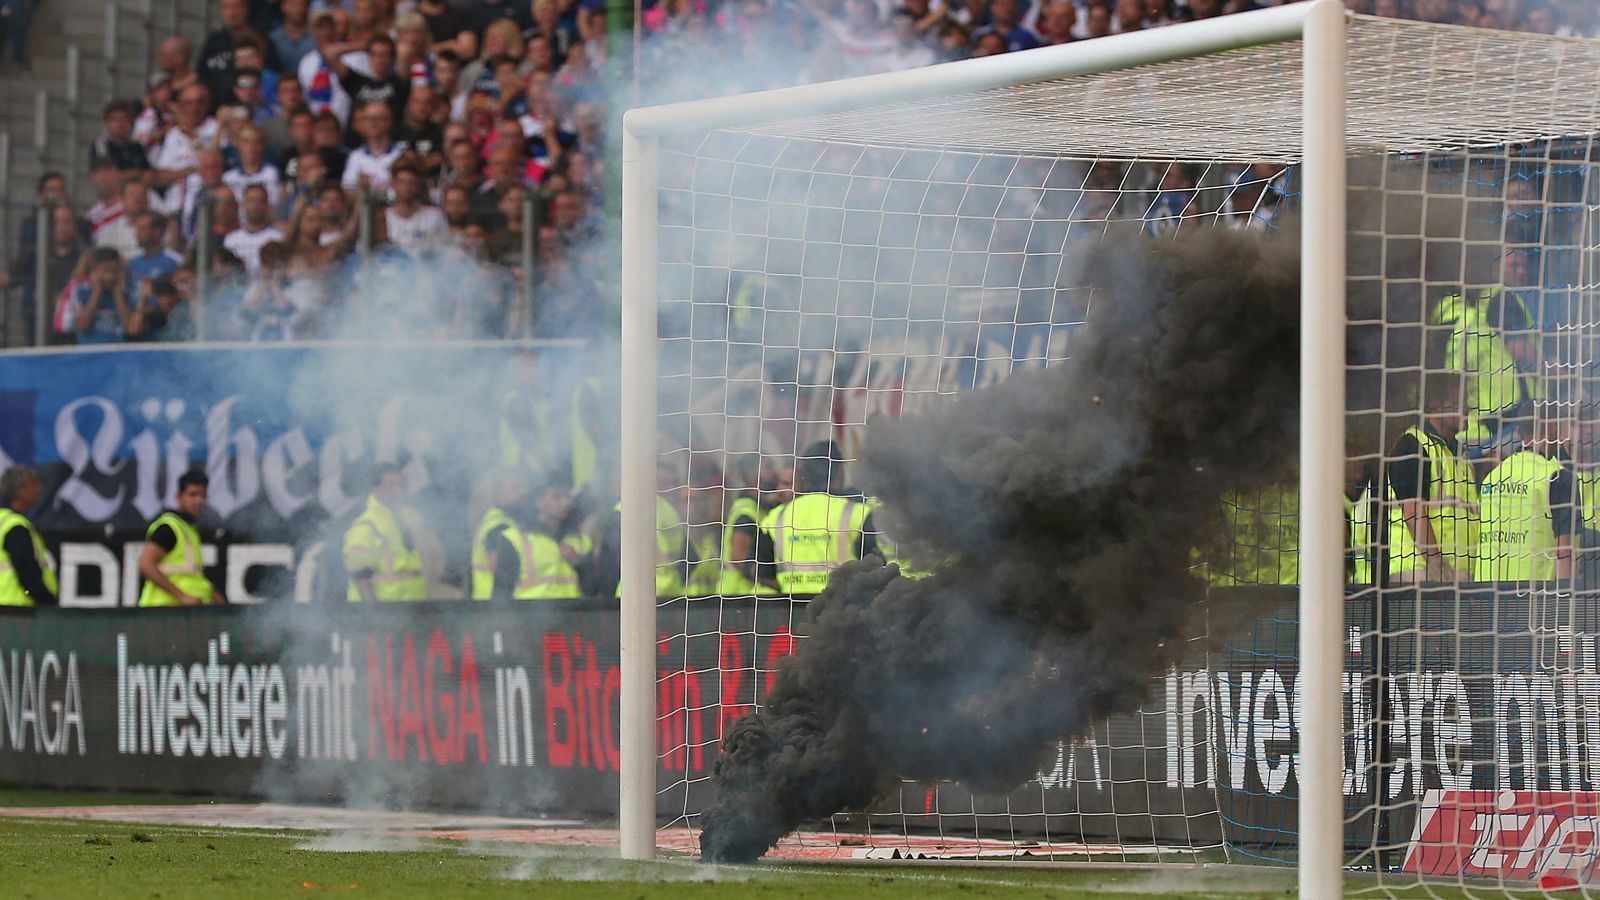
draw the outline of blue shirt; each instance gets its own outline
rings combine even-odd
[[[93,317],[90,329],[86,331],[80,330],[76,331],[78,344],[92,344],[120,342],[124,340],[122,325],[116,309],[115,297],[110,292],[103,292],[100,297],[100,303]],[[92,282],[86,280],[75,288],[72,297],[72,309],[74,314],[90,303],[95,290]]]
[[[126,262],[128,285],[128,297],[135,298],[139,297],[141,281],[173,274],[181,264],[182,258],[170,250],[162,249],[154,253],[136,256]]]
[[[309,24],[305,29],[301,39],[297,41],[291,38],[283,25],[279,24],[269,33],[269,39],[277,53],[283,72],[297,73],[302,58],[315,48],[315,42],[310,33]],[[275,96],[264,91],[263,95],[267,97]]]

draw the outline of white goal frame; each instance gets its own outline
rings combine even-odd
[[[1299,663],[1304,690],[1297,770],[1299,786],[1299,880],[1301,896],[1315,900],[1342,895],[1343,811],[1341,784],[1344,558],[1343,509],[1346,233],[1346,12],[1340,0],[1312,0],[1266,10],[1073,44],[788,89],[632,110],[624,116],[622,185],[622,512],[620,750],[620,848],[623,859],[654,858],[656,818],[656,644],[655,547],[658,212],[658,154],[661,138],[679,132],[754,126],[789,119],[1117,70],[1298,39],[1303,47],[1302,147],[1303,193],[1301,323],[1301,342]]]

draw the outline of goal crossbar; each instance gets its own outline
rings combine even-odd
[[[1342,881],[1341,717],[1339,683],[1342,673],[1344,328],[1347,16],[1340,0],[1312,2],[1091,42],[752,95],[632,110],[625,115],[623,136],[622,385],[622,532],[620,841],[623,858],[646,859],[655,854],[656,595],[654,590],[656,425],[658,158],[660,140],[680,132],[752,128],[992,90],[1199,57],[1299,39],[1300,142],[1294,149],[1303,169],[1302,332],[1318,339],[1302,341],[1300,508],[1301,535],[1300,657],[1305,692],[1301,723],[1299,861],[1302,897],[1339,897]]]

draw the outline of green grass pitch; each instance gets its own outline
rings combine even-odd
[[[863,896],[933,900],[950,897],[1077,898],[1281,898],[1294,896],[1293,870],[1231,866],[1126,867],[1110,864],[1076,867],[1021,864],[833,863],[802,864],[766,862],[749,866],[704,867],[688,859],[629,864],[609,857],[609,851],[445,841],[379,839],[361,835],[114,823],[75,819],[43,819],[0,816],[0,847],[4,847],[0,894],[8,898],[116,897],[120,900],[255,897],[362,896],[392,898],[494,897],[651,898],[842,898]],[[0,788],[0,808],[202,801]],[[1437,890],[1417,896],[1450,897],[1461,893]]]

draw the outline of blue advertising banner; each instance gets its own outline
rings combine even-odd
[[[487,469],[534,452],[570,476],[574,430],[603,431],[613,414],[596,388],[584,394],[584,410],[573,409],[577,387],[599,376],[584,367],[598,364],[574,344],[372,344],[125,347],[107,351],[65,351],[0,355],[0,471],[16,462],[40,467],[46,494],[33,516],[64,571],[63,605],[128,605],[138,590],[133,563],[147,523],[172,503],[178,477],[192,468],[204,468],[210,479],[210,510],[201,527],[217,583],[229,582],[245,600],[284,595],[309,550],[357,512],[372,462],[402,461],[415,505],[446,544],[441,551],[447,568],[466,555],[452,546],[468,531],[469,499]]]

